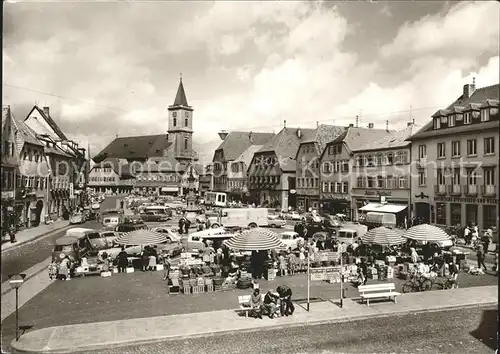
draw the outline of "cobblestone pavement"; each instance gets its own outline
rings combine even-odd
[[[104,353],[109,354],[130,354],[181,353],[185,354],[216,353],[243,353],[247,354],[260,353],[491,353],[496,349],[497,315],[497,308],[471,308],[473,309],[458,310],[389,317],[382,321],[378,319],[272,330],[248,333],[241,333],[139,345],[88,352],[84,354]]]

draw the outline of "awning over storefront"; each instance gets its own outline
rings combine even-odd
[[[162,187],[161,190],[163,192],[178,192],[178,188],[176,187]]]
[[[368,204],[364,206],[359,209],[360,211],[371,212],[394,213],[392,214],[398,213],[407,208],[407,205],[388,204],[374,203],[368,203]]]

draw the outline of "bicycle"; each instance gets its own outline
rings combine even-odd
[[[438,277],[433,282],[432,286],[437,286],[439,290],[446,290],[454,288],[459,288],[459,282],[457,278],[456,280],[451,277]]]
[[[433,286],[432,280],[423,276],[411,275],[410,279],[404,284],[402,286],[402,292],[405,293],[415,292],[426,291],[430,291],[432,288],[432,284]]]

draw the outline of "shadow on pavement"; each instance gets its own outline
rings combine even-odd
[[[470,333],[473,337],[479,340],[491,349],[496,351],[498,342],[497,340],[498,322],[498,310],[484,310],[481,321],[478,328]]]

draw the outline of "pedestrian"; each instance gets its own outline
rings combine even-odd
[[[17,242],[16,241],[16,227],[13,225],[11,225],[9,229],[10,242],[13,243]]]
[[[118,257],[118,269],[119,273],[125,273],[128,265],[128,255],[124,247],[122,247],[120,252],[117,257]]]
[[[178,223],[179,229],[179,234],[183,234],[184,232],[184,222],[185,224],[184,218],[180,218]]]
[[[168,280],[171,267],[170,258],[170,257],[168,253],[163,255],[163,259],[164,273],[163,280]]]
[[[491,228],[488,228],[484,233],[482,239],[482,240],[484,247],[485,253],[487,254],[489,249],[489,245],[492,241],[492,232]]]
[[[481,269],[481,266],[485,268],[484,269],[485,273],[487,270],[487,268],[484,262],[485,260],[485,254],[484,247],[482,243],[479,243],[477,247],[477,254],[476,252],[478,264],[478,268]]]
[[[361,271],[362,275],[363,283],[363,285],[366,285],[367,281],[367,270],[368,268],[364,258],[362,258],[359,267]]]
[[[279,295],[280,299],[280,312],[282,316],[285,315],[285,316],[292,315],[295,309],[291,299],[292,293],[292,291],[288,286],[284,285],[279,285],[276,290]]]
[[[187,219],[186,218],[184,225],[185,230],[185,234],[188,234],[189,233],[189,229],[191,222]]]
[[[475,242],[479,241],[479,232],[477,224],[474,224],[472,232],[472,243],[475,244]]]

